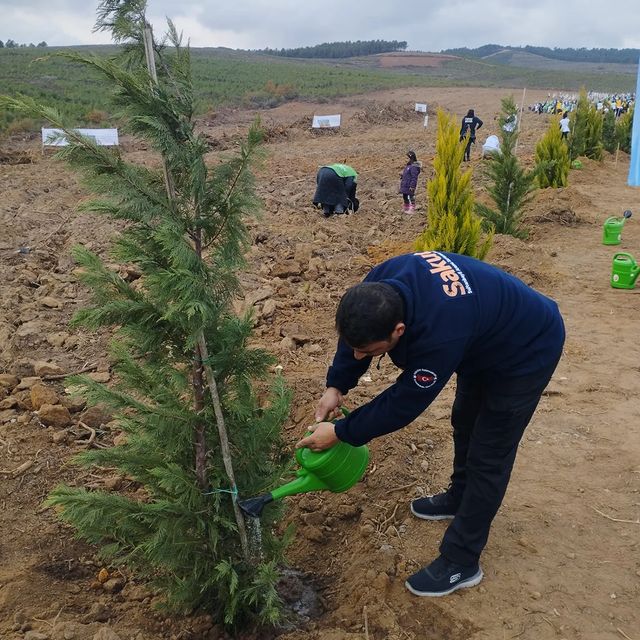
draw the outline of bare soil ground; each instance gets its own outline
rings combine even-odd
[[[619,248],[601,245],[602,221],[638,204],[640,192],[627,186],[628,157],[622,154],[571,172],[567,189],[539,191],[526,211],[531,234],[526,242],[498,235],[488,259],[559,301],[568,332],[565,354],[522,443],[510,487],[482,559],[485,577],[480,586],[440,599],[415,598],[402,586],[407,575],[434,558],[446,524],[413,520],[407,507],[411,498],[446,487],[451,464],[449,412],[452,384],[423,416],[402,431],[371,443],[372,463],[363,481],[346,494],[316,494],[290,498],[288,520],[298,526],[296,541],[289,549],[289,564],[306,572],[322,597],[323,612],[283,637],[287,640],[506,640],[615,640],[640,638],[640,403],[636,397],[640,368],[637,332],[640,290],[614,290],[609,284],[612,255],[618,250],[640,255],[640,220],[628,221]],[[128,482],[107,469],[88,473],[68,464],[73,454],[88,446],[110,444],[118,434],[110,429],[109,416],[89,414],[69,401],[56,374],[88,368],[108,385],[107,334],[94,335],[68,327],[70,316],[83,305],[88,293],[76,281],[69,247],[80,242],[104,255],[116,223],[75,214],[75,206],[87,195],[65,166],[40,153],[39,140],[10,140],[0,155],[0,373],[0,591],[0,639],[15,640],[202,638],[223,637],[205,616],[171,619],[153,609],[157,599],[136,576],[112,572],[102,585],[94,550],[78,542],[41,501],[60,481],[112,490],[126,488]],[[359,281],[374,263],[409,248],[424,224],[425,180],[431,176],[435,144],[435,117],[424,130],[421,115],[410,113],[414,101],[428,102],[431,114],[438,104],[461,117],[472,106],[485,122],[478,143],[497,130],[495,117],[508,90],[458,89],[388,91],[332,105],[288,104],[262,118],[269,131],[268,157],[259,174],[259,189],[266,205],[263,217],[252,224],[252,243],[244,284],[248,297],[263,288],[267,296],[257,303],[256,341],[276,355],[295,397],[285,439],[293,445],[311,419],[335,345],[332,314],[344,288]],[[345,160],[359,171],[361,210],[355,215],[325,219],[310,205],[318,165]],[[202,125],[212,144],[211,162],[243,134],[254,113],[237,111],[212,114]],[[71,423],[47,427],[33,409],[31,386],[37,369],[46,387],[69,404]],[[404,216],[396,187],[407,149],[414,149],[424,166],[415,216]],[[347,398],[351,406],[367,400],[391,382],[398,373],[385,361]],[[525,111],[518,154],[530,166],[536,144],[549,120]],[[343,113],[342,131],[312,133],[308,127],[312,113]],[[124,153],[133,161],[157,162],[140,144],[124,140]],[[478,198],[485,198],[478,147],[471,163]],[[527,104],[547,95],[527,95]],[[42,360],[59,366],[42,370]],[[96,429],[94,438],[79,422]]]

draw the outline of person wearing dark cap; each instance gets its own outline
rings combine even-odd
[[[322,208],[325,217],[335,214],[342,214],[351,211],[356,212],[359,207],[359,202],[356,196],[358,173],[350,166],[345,164],[337,163],[320,167],[316,177],[317,187],[313,199],[314,206]]]
[[[413,213],[415,210],[415,193],[418,181],[418,177],[421,171],[421,165],[417,160],[416,155],[414,151],[408,151],[407,156],[408,160],[401,175],[399,191],[403,198],[403,209],[405,213]]]
[[[464,161],[470,161],[470,154],[471,144],[474,144],[476,139],[476,131],[480,129],[483,125],[483,121],[475,115],[474,109],[469,109],[466,116],[462,120],[460,132],[460,141],[464,141],[465,137],[467,141],[464,154]]]

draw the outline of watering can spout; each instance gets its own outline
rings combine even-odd
[[[238,502],[238,505],[245,515],[254,518],[259,518],[261,515],[265,505],[273,501],[273,497],[270,493],[259,496],[243,500]]]

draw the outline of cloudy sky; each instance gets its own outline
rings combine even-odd
[[[640,48],[640,10],[638,0],[591,2],[582,0],[372,0],[148,0],[148,16],[156,31],[164,32],[165,16],[169,16],[194,47],[215,46],[250,49],[306,46],[331,41],[380,39],[406,41],[410,50],[434,51],[463,46],[474,47],[490,43],[518,46],[526,44],[553,47],[620,48]],[[0,40],[12,39],[20,43],[45,41],[50,45],[110,43],[108,33],[92,33],[98,0],[0,0]]]

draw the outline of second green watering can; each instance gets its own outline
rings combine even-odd
[[[605,220],[603,227],[603,239],[602,241],[604,245],[615,245],[620,244],[622,231],[625,221],[631,217],[633,213],[629,210],[625,210],[622,217],[610,217]]]
[[[640,267],[631,254],[624,252],[619,252],[614,255],[612,265],[612,271],[610,283],[613,288],[626,289],[633,289],[637,278],[640,273]]]
[[[305,447],[296,450],[296,459],[300,467],[294,480],[275,489],[269,493],[243,500],[238,503],[243,512],[247,515],[256,518],[260,516],[265,505],[272,501],[296,494],[323,490],[338,493],[348,490],[361,479],[369,461],[369,451],[366,445],[355,447],[344,442],[339,442],[332,447],[320,452],[314,452]],[[343,413],[348,413],[343,408]]]

